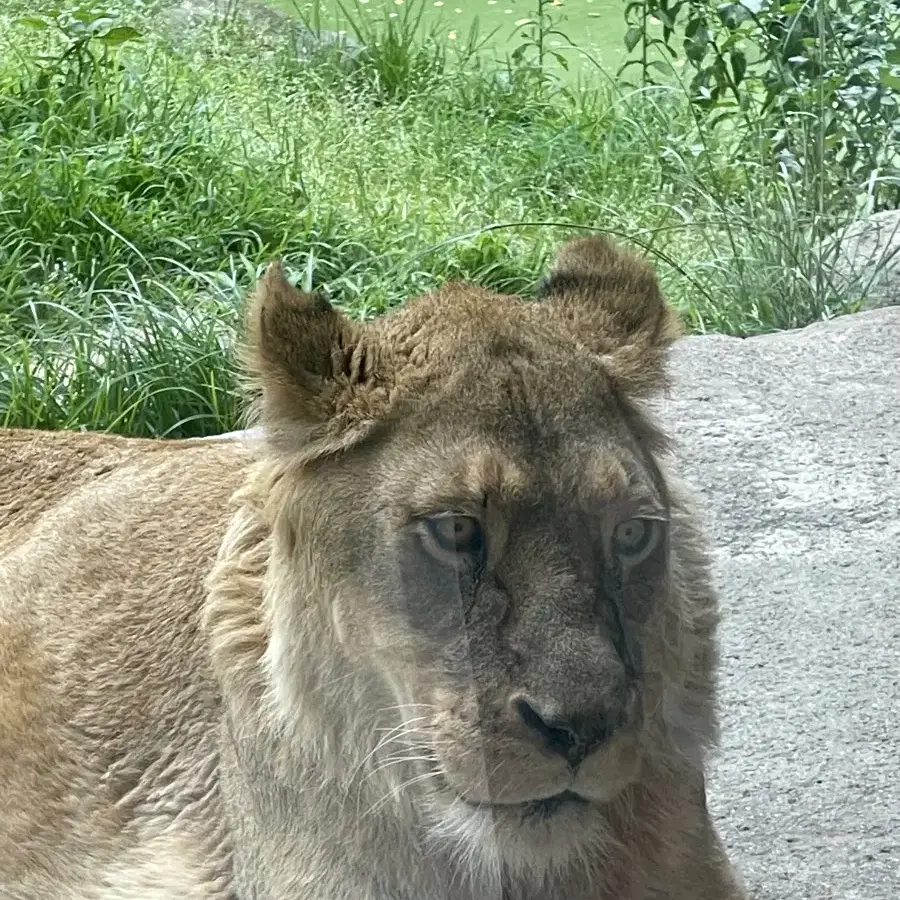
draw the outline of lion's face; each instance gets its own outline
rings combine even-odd
[[[631,401],[660,383],[660,349],[673,338],[671,321],[647,269],[605,245],[588,243],[568,270],[551,277],[544,300],[531,303],[459,286],[430,296],[377,323],[359,328],[330,320],[331,309],[309,298],[304,334],[319,333],[329,346],[315,367],[284,351],[265,354],[265,344],[285,322],[262,310],[256,336],[269,429],[289,459],[299,431],[289,421],[291,407],[302,409],[303,440],[322,452],[307,452],[294,503],[286,506],[295,554],[316,568],[332,636],[377,687],[380,739],[372,760],[403,773],[397,783],[440,833],[475,841],[489,829],[491,845],[527,866],[529,852],[562,861],[586,843],[603,839],[602,807],[640,777],[649,721],[662,701],[659,673],[667,666],[664,622],[677,600],[670,588],[668,494],[654,457],[664,442]],[[596,273],[573,277],[581,265],[614,265],[613,275],[598,287]],[[597,291],[607,291],[607,306],[597,306]],[[316,406],[315,390],[326,391],[327,400]]]
[[[413,760],[419,779],[409,787],[446,818],[470,829],[483,820],[518,831],[587,824],[591,804],[609,801],[639,774],[648,670],[653,669],[655,611],[667,601],[666,491],[647,447],[638,440],[601,367],[593,359],[562,359],[570,347],[552,346],[506,347],[501,355],[455,364],[456,376],[435,385],[367,447],[320,465],[304,501],[317,511],[316,534],[328,533],[329,578],[337,585],[331,614],[343,642],[388,688],[394,709],[384,713],[384,760]]]

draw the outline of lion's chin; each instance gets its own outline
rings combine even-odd
[[[488,880],[502,870],[509,876],[540,882],[548,872],[579,864],[591,856],[592,850],[607,845],[611,838],[608,820],[601,806],[567,789],[547,797],[512,803],[471,803],[459,797],[432,798],[430,836],[436,848],[450,849],[454,856],[463,857],[472,865],[472,870]],[[481,891],[482,895],[489,896],[491,892]]]
[[[483,809],[487,808],[498,812],[502,814],[511,813],[524,817],[534,816],[545,819],[561,813],[571,805],[582,806],[590,803],[587,799],[569,790],[565,790],[549,796],[511,803],[497,803],[472,801],[465,798],[460,798],[470,807]]]

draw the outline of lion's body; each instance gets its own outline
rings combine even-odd
[[[562,336],[580,311],[542,325],[543,309],[471,290],[439,296],[364,332],[354,331],[327,308],[272,280],[262,288],[252,364],[262,380],[265,441],[146,441],[95,435],[0,430],[0,900],[744,900],[705,808],[704,754],[715,740],[714,686],[716,607],[703,542],[681,489],[654,459],[661,439],[626,402],[595,396],[621,386],[639,396],[657,381],[656,325],[640,337],[659,308],[649,300],[645,318],[617,319],[610,300],[600,342],[574,359]],[[585,536],[602,518],[625,509],[666,517],[669,538],[611,581],[599,583],[586,564],[612,566]],[[422,538],[422,512],[444,505],[466,529],[466,510],[481,495],[488,546],[482,567],[449,576],[441,550]],[[469,397],[480,351],[499,359],[482,413]],[[571,742],[603,720],[605,730],[574,760]],[[467,330],[487,300],[484,351]],[[550,709],[570,710],[564,727],[551,724]],[[649,341],[639,355],[624,337]],[[585,508],[583,527],[565,531]]]
[[[236,442],[161,443],[80,434],[0,431],[0,797],[0,897],[11,900],[44,897],[125,898],[225,897],[224,821],[216,787],[221,702],[199,629],[205,578],[227,525],[227,499],[239,482],[247,460]],[[176,809],[183,816],[177,828],[171,826]]]

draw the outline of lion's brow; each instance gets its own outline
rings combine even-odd
[[[524,469],[507,455],[491,447],[467,454],[457,462],[434,472],[421,484],[416,496],[410,499],[411,513],[422,515],[441,509],[463,511],[481,506],[490,499],[496,501],[510,501],[523,496],[529,487],[530,481]]]
[[[618,454],[609,450],[592,452],[579,467],[582,474],[582,484],[595,495],[614,497],[626,494],[635,480],[635,473],[629,469]]]

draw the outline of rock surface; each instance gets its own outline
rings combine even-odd
[[[290,50],[298,60],[309,60],[323,52],[335,52],[347,63],[363,49],[361,43],[344,32],[309,27],[298,18],[259,0],[154,0],[155,23],[177,43],[187,41],[195,28],[212,23],[240,23],[254,32],[258,38],[265,37],[270,44]]]
[[[900,210],[885,210],[853,223],[824,241],[819,249],[819,261],[829,286],[839,295],[852,298],[862,298],[864,308],[877,308],[900,305]]]
[[[799,330],[745,339],[711,336],[684,338],[673,355],[677,387],[659,411],[680,446],[681,469],[705,497],[723,593],[722,660],[723,741],[710,782],[710,805],[755,900],[897,900],[900,891],[900,309],[881,309],[835,319]]]
[[[683,338],[672,355],[676,389],[657,409],[678,445],[679,468],[704,498],[723,597],[722,652],[722,743],[709,783],[709,805],[754,900],[896,900],[900,895],[900,309],[881,309],[847,316],[794,331],[741,339],[717,335]]]

